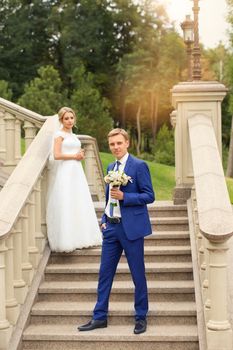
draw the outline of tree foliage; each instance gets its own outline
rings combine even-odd
[[[47,31],[49,20],[49,14],[51,6],[50,1],[38,0],[6,0],[1,3],[0,14],[0,21],[1,25],[0,36],[0,78],[8,81],[16,98],[23,92],[23,85],[36,76],[38,68],[42,65],[48,64],[49,60],[49,53],[50,39]]]
[[[24,107],[25,107],[43,115],[53,115],[57,113],[58,109],[67,104],[67,94],[66,90],[63,90],[62,83],[58,71],[54,67],[50,66],[46,66],[38,69],[38,77],[34,78],[30,83],[26,84],[24,94],[19,98],[18,103]]]
[[[10,90],[9,84],[8,82],[4,80],[0,80],[0,97],[11,101],[12,97],[13,94],[11,88]]]
[[[162,123],[168,122],[171,109],[170,88],[181,79],[185,64],[185,51],[183,41],[174,30],[162,5],[156,0],[141,0],[140,3],[134,0],[3,0],[0,9],[0,79],[6,81],[13,93],[12,99],[24,106],[45,115],[53,114],[63,105],[71,105],[78,113],[78,128],[80,132],[97,137],[100,147],[105,147],[104,138],[107,132],[113,125],[126,127],[130,133],[132,144],[138,153],[153,150],[157,132]]]
[[[78,132],[81,134],[88,134],[92,136],[97,138],[99,146],[102,149],[106,148],[107,134],[112,127],[112,120],[109,113],[110,107],[110,102],[106,98],[101,96],[101,94],[98,89],[95,85],[94,81],[94,77],[92,73],[86,73],[85,68],[81,63],[74,71],[72,76],[72,80],[74,87],[71,97],[70,103],[72,107],[77,113],[78,118],[77,122]]]

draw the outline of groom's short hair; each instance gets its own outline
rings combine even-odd
[[[125,139],[126,140],[128,141],[129,140],[129,136],[126,130],[125,130],[121,128],[114,128],[116,129],[112,129],[108,134],[108,138],[114,136],[121,134]]]

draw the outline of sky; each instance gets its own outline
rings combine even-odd
[[[200,10],[199,13],[199,32],[200,42],[204,43],[205,48],[211,48],[216,47],[221,40],[224,44],[228,43],[227,29],[230,27],[226,21],[227,11],[227,7],[226,0],[200,0],[199,3]],[[160,3],[165,5],[170,19],[175,21],[175,27],[181,34],[180,23],[185,20],[185,16],[189,14],[193,16],[192,8],[193,6],[193,0],[159,0]]]

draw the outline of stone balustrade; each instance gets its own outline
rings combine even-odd
[[[193,222],[196,244],[196,248],[198,255],[198,264],[206,332],[207,350],[232,350],[233,346],[231,325],[229,319],[227,300],[228,287],[227,280],[227,262],[228,240],[233,234],[233,215],[226,184],[214,128],[211,119],[208,115],[197,113],[189,116],[188,121],[189,136],[194,178],[194,184],[191,196]]]
[[[31,285],[33,279],[36,275],[40,260],[47,240],[46,231],[46,203],[48,170],[47,166],[53,138],[53,134],[57,127],[57,115],[45,118],[0,98],[0,157],[10,176],[0,192],[0,350],[7,350],[12,333],[18,319],[21,306],[24,302]],[[104,200],[104,188],[103,173],[96,140],[90,136],[80,135],[80,139],[85,150],[84,168],[92,196],[100,201]],[[25,139],[26,151],[21,158],[21,144],[22,126],[25,131]]]
[[[105,201],[105,185],[103,175],[102,163],[101,163],[99,155],[98,145],[95,139],[87,135],[78,135],[81,142],[82,146],[85,150],[85,156],[84,169],[90,191],[94,199],[96,199],[99,201]]]
[[[46,172],[47,161],[51,148],[51,142],[55,124],[56,117],[52,117],[47,119],[34,140],[31,144],[24,156],[14,169],[0,193],[0,349],[8,350],[8,344],[13,328],[16,324],[20,311],[20,306],[24,303],[27,293],[37,269],[46,241],[46,232],[42,232],[42,212],[46,209],[41,207],[45,205],[46,189],[45,185],[41,191],[41,180]],[[10,117],[11,122],[14,120]]]
[[[4,99],[0,98],[0,160],[1,164],[6,172],[10,174],[18,163],[22,156],[21,148],[22,139],[24,139],[25,145],[25,149],[27,150],[39,129],[47,118],[21,107],[15,104]]]

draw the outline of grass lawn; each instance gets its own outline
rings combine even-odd
[[[157,163],[147,161],[147,163],[150,169],[152,180],[153,187],[156,194],[156,199],[159,200],[170,200],[172,199],[172,195],[175,184],[175,167],[159,164],[155,164]],[[100,152],[100,154],[101,160],[103,165],[104,173],[106,173],[107,166],[110,162],[114,161],[114,158],[111,154],[105,153]]]
[[[231,203],[233,204],[233,179],[231,178],[226,178],[227,185],[228,191],[230,198]]]
[[[153,188],[156,194],[156,200],[172,200],[172,196],[173,190],[175,186],[175,167],[156,163],[147,161],[148,166],[149,166],[152,179]],[[103,165],[104,173],[106,173],[107,166],[110,162],[114,161],[114,157],[110,153],[106,153],[100,152],[101,161]],[[226,182],[231,202],[233,204],[233,178],[226,178]],[[25,151],[25,142],[22,138],[21,145],[21,149],[23,155]]]
[[[175,186],[175,169],[174,167],[156,163],[147,161],[148,166],[149,166],[152,179],[153,188],[156,194],[156,200],[172,200],[172,196],[173,190]],[[110,162],[114,161],[114,157],[111,154],[107,153],[100,152],[100,155],[103,166],[104,172],[106,173],[107,166]],[[227,185],[231,203],[233,203],[233,179],[229,178],[226,178]]]

